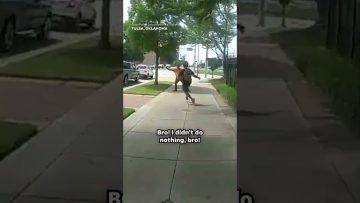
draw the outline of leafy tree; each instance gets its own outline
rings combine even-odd
[[[224,76],[226,76],[226,68],[228,52],[227,46],[237,34],[236,23],[237,15],[232,10],[236,5],[236,0],[225,0],[221,2],[223,3],[219,3],[213,12],[214,17],[215,21],[213,23],[212,29],[209,33],[209,38],[214,46],[214,50],[218,55],[218,56],[223,58]]]
[[[99,43],[100,48],[109,49],[111,48],[110,39],[110,8],[111,0],[103,0],[102,9],[102,16],[101,33],[101,37]]]
[[[209,58],[211,59],[208,59],[208,63],[212,72],[212,79],[214,75],[215,74],[213,74],[215,70],[219,68],[220,66],[221,68],[222,62],[220,59],[213,58]]]
[[[187,29],[188,30],[187,35],[187,43],[194,44],[200,44],[204,46],[205,46],[206,52],[206,56],[204,57],[208,58],[208,53],[209,49],[213,49],[214,48],[214,44],[212,42],[210,38],[210,32],[213,27],[213,18],[209,18],[205,19],[202,20],[202,23],[199,23],[197,17],[193,17],[193,15],[191,18],[186,21]],[[205,78],[207,74],[207,72],[206,71],[205,74]]]
[[[205,68],[205,63],[199,63],[198,66],[199,67],[203,69]]]
[[[136,47],[146,52],[152,51],[156,54],[155,73],[155,84],[158,84],[158,70],[159,58],[162,56],[166,56],[169,52],[174,53],[179,45],[183,41],[184,29],[179,25],[180,19],[178,15],[179,9],[177,5],[179,2],[172,0],[131,0],[131,8],[129,12],[129,26],[126,30],[126,33],[131,43]],[[168,25],[172,26],[166,26],[167,30],[143,30],[141,31],[133,29],[139,24],[156,25],[151,27],[155,27],[159,28],[159,24]]]
[[[173,61],[172,65],[178,66],[176,65],[181,66],[185,61],[185,59],[179,59],[181,60],[177,59]]]
[[[286,27],[286,8],[291,1],[292,0],[279,0],[280,5],[281,3],[282,9],[282,22],[281,26],[284,27]]]
[[[144,59],[144,53],[139,49],[131,47],[131,46],[128,39],[126,40],[125,38],[123,45],[123,59],[127,61],[143,61]]]
[[[176,49],[174,50],[169,50],[169,52],[162,53],[161,58],[161,60],[165,61],[165,63],[170,63],[177,59],[177,57],[178,53],[177,53]]]
[[[131,44],[131,43],[126,33],[124,33],[123,36],[123,59],[127,61],[143,61],[144,57],[144,53],[142,49],[138,48]],[[126,21],[124,24],[124,30],[128,29],[131,25],[129,21]]]
[[[198,24],[202,24],[204,22],[213,20],[213,16],[212,14],[217,5],[223,1],[221,0],[180,0],[181,2],[183,14],[185,16],[190,16],[194,19],[195,19]]]

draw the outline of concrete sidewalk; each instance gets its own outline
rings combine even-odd
[[[236,117],[235,113],[225,115],[222,109],[228,107],[213,88],[211,84],[204,80],[195,81],[191,88],[192,94],[195,98],[197,104],[193,105],[187,102],[180,86],[178,92],[173,92],[173,86],[152,100],[124,121],[124,202],[129,203],[147,202],[151,203],[162,202],[193,203],[211,202],[215,203],[224,202],[237,202],[236,179]],[[156,129],[201,129],[205,133],[201,138],[201,143],[189,143],[185,144],[169,143],[159,143],[159,138],[156,134]]]
[[[322,106],[319,92],[311,94],[311,87],[277,44],[269,44],[269,40],[265,40],[268,33],[257,29],[255,24],[248,24],[249,33],[255,33],[251,44],[246,38],[241,38],[238,42],[238,60],[242,62],[239,64],[237,89],[238,93],[238,166],[238,185],[244,192],[248,192],[254,195],[256,202],[277,203],[353,203],[360,202],[360,155],[359,151],[360,145],[358,140],[351,137],[339,120],[332,120],[335,116],[327,109]],[[318,136],[327,138],[322,143]],[[261,37],[263,42],[255,39]]]
[[[122,121],[122,95],[117,93],[122,92],[122,76],[120,76],[91,95],[71,110],[18,149],[0,162],[0,203],[10,202],[23,203],[59,203],[66,202],[75,203],[95,202],[102,203],[106,201],[106,189],[122,190]]]

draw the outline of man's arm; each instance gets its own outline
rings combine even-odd
[[[195,74],[192,70],[192,76],[200,80],[200,77],[196,75]]]

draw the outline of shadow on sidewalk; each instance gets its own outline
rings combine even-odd
[[[238,78],[245,77],[259,77],[276,78],[280,78],[288,80],[298,80],[302,79],[302,74],[296,68],[289,64],[282,62],[262,57],[263,56],[252,56],[238,55],[239,60],[240,62],[238,66]]]
[[[197,106],[210,106],[212,105],[208,105],[195,103],[196,104],[192,104],[190,105]]]
[[[190,93],[191,95],[194,94],[213,94],[215,90],[210,88],[202,87],[192,85],[188,88],[190,89]],[[180,93],[185,95],[183,91],[182,90],[182,85],[178,85],[178,90],[177,92],[173,91],[172,92],[176,93]]]
[[[245,36],[239,39],[238,42],[249,43],[271,43],[271,41],[269,37],[270,36],[264,35],[266,36]]]

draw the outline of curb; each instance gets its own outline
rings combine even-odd
[[[157,96],[141,107],[136,111],[130,115],[130,116],[123,120],[123,132],[124,138],[128,132],[137,124],[143,120],[145,119],[145,115],[151,110],[153,106],[157,104],[163,97],[173,91],[170,90],[174,87],[173,86],[172,84],[171,86]]]
[[[0,163],[0,194],[7,194],[14,198],[18,197],[23,191],[56,161],[77,138],[79,138],[84,130],[103,109],[106,105],[116,102],[121,104],[122,94],[113,95],[114,88],[122,89],[121,77],[119,76],[105,85],[95,92],[81,101],[71,109],[53,122],[17,149],[4,158]]]
[[[141,107],[140,108],[125,119],[123,121],[123,135],[126,136],[130,130],[140,122],[145,119],[146,114],[151,110],[153,106],[157,104],[164,96],[170,93],[174,85],[171,85],[171,86],[157,96]]]

